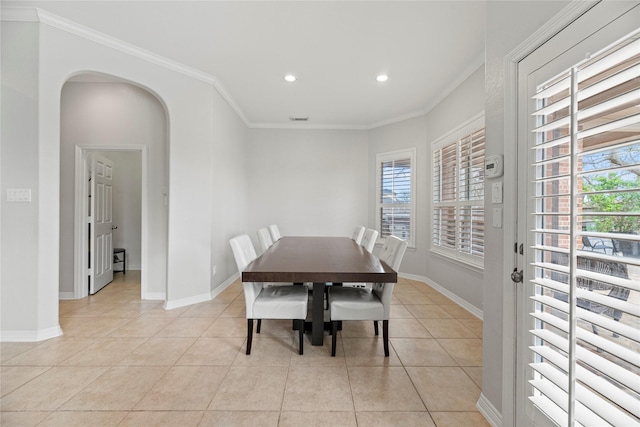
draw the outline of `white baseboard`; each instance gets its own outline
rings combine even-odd
[[[408,279],[422,282],[430,286],[447,297],[455,302],[464,308],[475,316],[481,320],[483,319],[483,311],[472,305],[465,300],[454,294],[447,289],[440,285],[436,282],[426,277],[422,276],[407,274],[403,273],[399,273],[399,276]]]
[[[481,392],[480,398],[476,404],[476,407],[479,411],[492,426],[493,427],[502,427],[502,417],[500,413],[488,400]]]
[[[172,301],[166,300],[164,306],[165,310],[169,310],[182,307],[199,303],[204,302],[210,301],[210,293],[205,293],[207,294],[202,294],[190,297],[177,300],[170,300]]]
[[[145,292],[141,297],[141,299],[146,300],[165,300],[166,298],[166,293],[164,292]]]
[[[73,300],[77,298],[75,298],[75,294],[72,290],[71,292],[59,292],[59,300]]]
[[[213,300],[215,298],[234,282],[240,277],[240,273],[236,273],[233,275],[214,289],[210,294],[210,298]]]
[[[0,331],[0,342],[36,342],[45,340],[63,335],[63,331],[59,325],[42,330],[34,331]]]

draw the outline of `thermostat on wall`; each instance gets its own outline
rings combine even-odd
[[[485,157],[485,178],[494,178],[499,177],[503,175],[503,155],[494,155]]]

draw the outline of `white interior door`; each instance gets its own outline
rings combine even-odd
[[[113,254],[112,231],[113,222],[112,213],[113,183],[113,162],[105,157],[94,152],[91,159],[91,189],[89,222],[90,226],[90,282],[89,291],[93,295],[113,280]]]
[[[565,425],[640,426],[640,255],[640,177],[640,7],[637,2],[601,2],[519,64],[518,241],[525,242],[522,263],[524,282],[518,286],[516,397],[516,425],[521,426]]]

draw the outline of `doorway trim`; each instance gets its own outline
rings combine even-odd
[[[144,145],[81,145],[75,144],[74,228],[74,299],[80,299],[88,296],[88,281],[86,271],[86,267],[88,263],[88,232],[85,219],[87,208],[86,194],[88,190],[88,173],[87,156],[92,152],[124,151],[141,152],[142,171],[141,206],[141,299],[165,299],[163,294],[161,298],[148,292],[148,269],[150,265],[148,261],[148,211],[148,148]]]

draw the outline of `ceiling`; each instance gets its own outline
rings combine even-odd
[[[36,6],[45,11],[209,75],[246,123],[252,127],[290,127],[367,129],[423,114],[484,63],[485,5],[483,1],[155,1],[3,1],[3,6]],[[388,82],[377,83],[376,76],[381,73],[389,74]],[[297,82],[285,83],[284,76],[290,73],[296,75]],[[289,117],[309,117],[307,122],[292,122]]]

